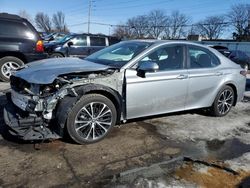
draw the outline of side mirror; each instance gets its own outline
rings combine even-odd
[[[68,42],[67,44],[69,47],[73,45],[73,42],[69,41],[71,42]]]
[[[144,78],[145,77],[145,73],[148,72],[155,72],[159,70],[159,66],[158,64],[154,62],[148,61],[149,62],[144,62],[140,65],[139,66],[137,69],[138,74],[137,75]]]

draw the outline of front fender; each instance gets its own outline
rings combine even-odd
[[[57,106],[56,113],[56,118],[61,128],[64,128],[68,115],[73,107],[76,103],[83,95],[92,93],[101,94],[105,96],[111,100],[114,104],[116,107],[118,116],[117,119],[117,123],[120,123],[121,117],[121,115],[124,111],[124,106],[122,100],[122,98],[119,93],[112,89],[108,87],[102,85],[96,84],[87,84],[82,86],[78,86],[74,88],[78,96],[66,96],[62,99],[59,102]]]

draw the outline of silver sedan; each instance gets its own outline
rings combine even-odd
[[[105,137],[114,125],[130,119],[187,110],[205,108],[212,116],[225,116],[236,103],[242,99],[246,82],[246,71],[213,49],[208,47],[189,42],[173,41],[159,41],[135,40],[122,42],[104,49],[82,60],[75,58],[50,59],[29,64],[23,69],[15,73],[11,78],[12,93],[10,102],[14,104],[12,109],[9,105],[5,110],[5,121],[16,134],[26,140],[56,138],[61,137],[65,127],[72,139],[81,144],[86,143],[92,143],[100,140]],[[21,110],[26,114],[26,120],[30,118],[32,123],[23,125],[11,123],[10,117],[18,119],[14,122],[23,122],[19,119],[24,115],[17,116],[13,115]],[[34,115],[42,122],[33,123]],[[58,122],[58,127],[54,124],[49,122]],[[36,125],[43,126],[40,130]],[[20,110],[12,110],[16,107]]]

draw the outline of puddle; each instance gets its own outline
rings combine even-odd
[[[219,160],[228,160],[242,156],[245,153],[250,152],[250,145],[245,144],[241,142],[237,139],[236,138],[234,139],[224,141],[214,140],[213,140],[206,143],[208,151],[210,151],[210,155],[213,156]]]
[[[168,185],[188,187],[194,187],[194,185],[190,185],[189,182],[180,182],[180,179],[174,179],[177,177],[174,176],[176,169],[181,169],[181,166],[186,163],[184,156],[188,156],[194,159],[208,160],[224,161],[240,157],[245,153],[250,152],[250,145],[245,144],[241,142],[237,139],[231,139],[229,140],[218,140],[204,141],[202,140],[195,142],[178,143],[171,141],[166,141],[170,147],[179,148],[181,152],[180,156],[167,161],[163,161],[158,163],[153,164],[148,167],[137,168],[116,174],[101,178],[97,183],[98,185],[102,185],[102,187],[131,187],[127,185],[130,185],[135,188],[139,177],[140,181],[139,185],[145,185],[146,187],[153,184],[158,185],[159,183],[164,185]],[[223,175],[227,176],[227,173],[235,175],[235,174],[227,172],[225,169],[216,167],[216,173],[223,171]],[[242,185],[248,185],[250,179],[246,179],[241,182]],[[217,165],[211,165],[210,168],[212,167]],[[170,185],[169,182],[173,182]],[[203,163],[206,164],[206,162]]]
[[[170,143],[170,146],[173,147],[180,148],[181,151],[183,156],[188,156],[196,158],[205,158],[223,160],[228,160],[242,156],[245,153],[250,152],[250,145],[243,143],[238,139],[236,138],[232,138],[234,139],[224,140],[216,140],[206,141],[202,140],[194,142],[178,143]]]

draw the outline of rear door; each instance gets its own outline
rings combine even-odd
[[[187,47],[188,67],[188,75],[189,79],[188,90],[188,94],[186,106],[186,109],[192,109],[210,106],[212,103],[217,93],[218,89],[223,81],[223,73],[219,66],[220,62],[218,58],[210,51],[206,48],[190,45]]]

